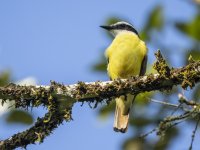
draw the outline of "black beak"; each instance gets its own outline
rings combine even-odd
[[[107,30],[111,30],[113,28],[110,26],[105,26],[104,25],[100,26],[100,27]]]

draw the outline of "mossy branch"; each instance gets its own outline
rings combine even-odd
[[[52,81],[51,86],[22,86],[11,84],[5,87],[0,87],[0,99],[3,99],[3,104],[7,100],[15,100],[16,104],[16,107],[21,107],[26,108],[28,105],[33,107],[41,105],[48,105],[48,93],[51,93],[52,96],[61,99],[66,99],[71,106],[74,102],[81,101],[89,101],[94,102],[95,98],[99,103],[104,99],[108,99],[128,93],[134,94],[158,90],[160,91],[165,90],[170,90],[174,86],[181,85],[185,89],[188,87],[192,88],[195,84],[200,81],[200,61],[191,63],[184,67],[175,69],[171,69],[169,76],[165,76],[157,74],[150,74],[146,76],[137,77],[133,77],[128,79],[119,79],[112,81],[108,81],[102,82],[100,81],[87,83],[83,82],[78,82],[77,84],[69,85],[64,85],[53,82]]]
[[[102,82],[100,81],[87,83],[83,82],[79,82],[73,85],[65,85],[57,83],[52,81],[50,86],[22,86],[11,84],[5,87],[0,87],[0,99],[2,99],[2,105],[8,100],[15,100],[15,108],[25,108],[43,106],[47,107],[49,111],[43,118],[39,118],[35,125],[29,129],[21,133],[15,134],[10,138],[0,142],[0,149],[12,149],[18,147],[25,147],[29,144],[35,143],[36,141],[42,142],[44,138],[50,134],[64,119],[68,121],[71,119],[71,110],[74,103],[79,102],[96,102],[96,107],[99,102],[105,101],[108,102],[112,100],[112,98],[128,93],[135,94],[151,91],[159,90],[160,91],[167,90],[171,90],[174,86],[181,85],[185,89],[188,87],[192,88],[197,83],[200,81],[200,61],[192,62],[186,66],[181,68],[171,69],[168,67],[159,50],[156,54],[157,62],[153,65],[159,74],[150,74],[146,76],[139,77],[139,76],[126,79],[119,79],[112,81],[108,81]]]
[[[49,108],[49,112],[47,112],[43,118],[38,118],[34,126],[27,130],[20,133],[15,134],[11,137],[3,141],[0,141],[0,149],[3,150],[10,150],[20,147],[26,148],[27,145],[37,143],[42,143],[45,137],[46,137],[51,134],[54,129],[58,127],[63,121],[63,120],[70,121],[71,119],[71,109],[65,110],[59,110],[60,104],[55,100]]]

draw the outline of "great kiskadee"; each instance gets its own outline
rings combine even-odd
[[[132,25],[126,22],[117,22],[117,23],[106,26],[99,26],[109,31],[114,37],[114,39],[111,44],[107,49],[105,53],[106,59],[107,57],[108,63],[107,68],[108,74],[111,80],[118,79],[118,78],[123,79],[130,78],[128,77],[139,75],[144,75],[146,71],[147,55],[148,50],[145,44],[140,38],[137,31],[136,30]],[[114,99],[116,100],[116,108],[115,112],[114,129],[115,131],[125,133],[127,130],[129,118],[129,114],[131,106],[135,98],[135,95],[127,94]]]

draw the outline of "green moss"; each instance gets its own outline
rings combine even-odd
[[[158,60],[154,63],[153,67],[160,75],[161,76],[167,79],[170,78],[170,69],[167,64],[162,55],[161,54],[160,50],[158,50],[155,54],[155,55],[157,59]]]
[[[62,123],[64,119],[65,120],[70,121],[71,119],[71,108],[60,109],[60,101],[59,101],[53,96],[54,90],[55,90],[57,86],[62,86],[59,84],[54,84],[56,83],[52,84],[49,91],[44,88],[40,87],[40,88],[31,87],[31,86],[26,87],[24,86],[20,86],[13,84],[8,85],[7,90],[3,92],[5,92],[5,94],[11,93],[12,94],[12,98],[14,98],[16,103],[15,106],[17,108],[21,108],[36,107],[40,105],[45,105],[48,109],[48,111],[43,118],[38,118],[34,126],[24,132],[18,133],[14,135],[10,138],[4,141],[2,145],[0,145],[0,150],[14,149],[18,147],[22,147],[27,148],[25,147],[29,144],[33,144],[37,142],[42,143],[45,137],[52,133],[53,130],[58,127],[58,125]]]
[[[12,136],[13,137],[3,141],[3,144],[0,145],[0,149],[13,149],[17,147],[26,147],[26,145],[37,142],[37,141],[42,142],[46,136],[52,133],[53,130],[59,126],[64,120],[69,121],[72,119],[71,114],[71,110],[74,102],[86,102],[90,103],[95,102],[94,107],[103,101],[110,102],[113,98],[127,93],[136,94],[146,91],[160,90],[161,91],[166,90],[170,90],[172,86],[181,84],[183,88],[187,88],[188,86],[192,88],[196,83],[200,81],[200,62],[191,63],[185,67],[170,70],[162,56],[158,50],[157,57],[157,62],[153,65],[160,75],[156,76],[152,74],[148,75],[146,79],[142,77],[132,77],[126,81],[119,79],[113,81],[112,84],[109,84],[102,86],[99,81],[98,81],[93,84],[86,84],[83,82],[79,82],[75,89],[69,91],[64,85],[51,81],[50,89],[46,89],[42,87],[38,88],[31,86],[19,86],[14,84],[10,84],[6,87],[0,87],[0,96],[3,100],[2,104],[7,99],[15,99],[15,108],[22,108],[26,109],[31,107],[44,106],[49,109],[43,118],[38,118],[34,126],[24,132],[18,133]],[[181,116],[167,119],[168,121],[161,122],[159,127],[161,136],[164,130],[165,131],[174,124],[173,124],[174,119],[179,120],[188,116],[184,115],[186,116]],[[58,95],[58,89],[63,91],[65,95],[63,97]],[[65,94],[72,91],[72,97],[68,96]],[[69,103],[67,104],[61,103],[62,101]],[[197,106],[197,110],[199,113],[199,106]]]
[[[187,66],[186,66],[184,71],[179,74],[182,75],[183,80],[181,85],[183,89],[186,89],[188,87],[193,88],[195,85],[197,77],[200,77],[199,72],[195,71],[194,69],[195,67],[193,63],[191,63]]]

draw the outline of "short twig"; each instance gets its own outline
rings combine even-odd
[[[170,103],[157,100],[156,99],[148,98],[151,102],[157,103],[169,106],[173,107],[177,107],[176,108],[180,106],[175,104]]]
[[[174,108],[176,109],[172,111],[171,116],[175,114],[176,111],[178,111],[178,109],[182,108],[183,110],[183,108],[182,104],[179,104],[177,108]]]
[[[153,133],[154,131],[155,133],[158,129],[159,128],[154,128],[154,129],[144,134],[140,135],[139,139],[140,138],[144,138]]]
[[[182,105],[183,103],[189,106],[193,106],[193,107],[198,105],[196,102],[187,100],[187,98],[182,94],[178,94],[179,100],[179,101]]]
[[[192,150],[192,148],[194,140],[196,133],[197,129],[200,119],[200,117],[199,117],[196,124],[195,128],[192,133],[192,137],[191,142],[189,149],[190,150]]]

